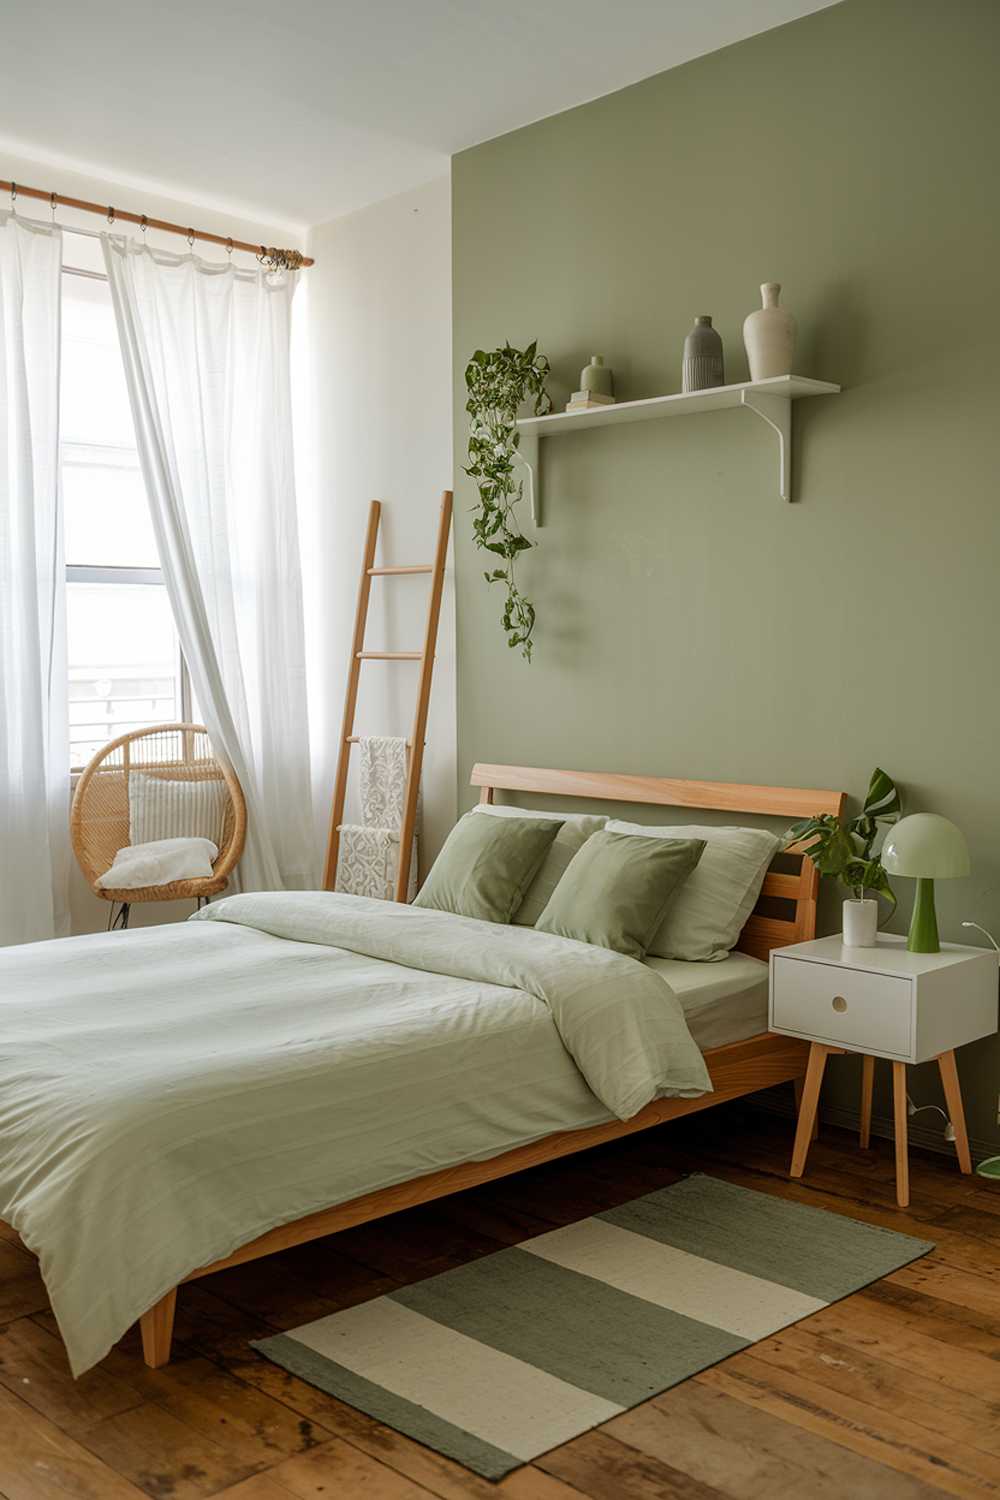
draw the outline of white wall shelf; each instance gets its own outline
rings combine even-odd
[[[596,427],[704,413],[740,406],[755,413],[774,430],[778,444],[778,489],[781,499],[791,501],[791,402],[796,399],[840,393],[839,385],[792,375],[753,382],[746,382],[689,393],[681,393],[616,404],[585,412],[558,412],[517,421],[521,437],[519,454],[529,471],[532,518],[536,525],[542,525],[539,467],[539,441]]]

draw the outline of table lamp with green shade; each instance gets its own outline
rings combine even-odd
[[[934,896],[934,879],[967,877],[970,873],[970,859],[964,836],[954,823],[940,815],[929,813],[916,813],[903,818],[891,828],[879,857],[888,874],[916,878],[917,885],[907,943],[908,951],[919,953],[936,953],[940,951]]]

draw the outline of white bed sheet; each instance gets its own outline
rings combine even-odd
[[[732,1044],[767,1030],[768,1014],[768,964],[744,953],[733,952],[724,960],[710,963],[690,962],[652,957],[645,959],[646,965],[662,976],[680,1001],[690,1033],[701,1050]]]

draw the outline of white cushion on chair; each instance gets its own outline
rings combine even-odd
[[[127,846],[118,851],[111,866],[95,883],[102,889],[129,889],[165,885],[176,881],[211,877],[219,851],[215,843],[205,837],[176,837]]]
[[[224,813],[228,790],[221,778],[183,779],[132,772],[129,776],[129,837],[131,846],[181,838],[198,838],[220,844]]]

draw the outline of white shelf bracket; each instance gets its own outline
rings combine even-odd
[[[530,429],[526,430],[522,428],[520,432],[520,443],[516,451],[516,456],[527,471],[527,484],[532,524],[538,529],[542,526],[539,476],[540,472],[539,455],[540,440],[536,432]]]
[[[740,395],[741,405],[753,411],[767,423],[777,435],[779,455],[779,496],[786,501],[791,501],[791,461],[792,435],[791,400],[784,396],[768,393],[743,390]]]

